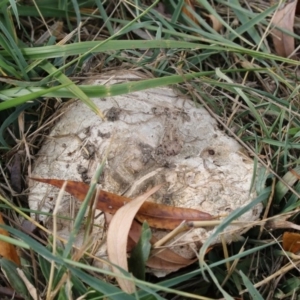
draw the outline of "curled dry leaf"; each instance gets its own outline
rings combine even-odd
[[[290,229],[300,230],[300,226],[287,220],[290,216],[291,215],[287,215],[283,216],[277,216],[276,218],[268,220],[265,226],[267,228],[272,230],[281,228]]]
[[[204,14],[210,22],[211,24],[211,26],[215,31],[220,32],[223,27],[222,23],[214,16],[211,14]]]
[[[142,222],[147,221],[150,227],[165,229],[174,229],[183,221],[191,221],[210,220],[215,218],[207,213],[194,209],[174,207],[151,202],[144,202],[135,218]],[[96,208],[104,212],[113,214],[126,203],[130,202],[129,198],[121,196],[101,190],[98,197]],[[90,186],[82,182],[71,181],[67,181],[65,191],[71,194],[83,202]],[[61,188],[65,181],[63,180],[39,178],[30,178],[33,180],[50,184],[59,188]]]
[[[107,249],[108,255],[110,262],[127,271],[128,271],[127,252],[127,240],[131,225],[134,218],[137,212],[145,201],[148,198],[162,186],[156,186],[146,193],[140,196],[129,202],[125,205],[119,209],[113,217],[109,226],[107,237]],[[135,286],[133,282],[122,278],[117,276],[116,278],[122,290],[128,293],[133,293],[135,290]],[[113,267],[114,274],[123,275],[119,268]]]
[[[185,0],[185,4],[182,9],[182,12],[194,22],[197,24],[199,24],[197,20],[193,14],[192,14],[188,8],[189,6],[194,12],[195,10],[195,6],[194,8],[195,1],[193,0]],[[210,24],[211,26],[215,31],[220,32],[223,27],[223,26],[217,18],[211,14],[208,14],[204,13],[204,15],[211,24]]]
[[[282,179],[283,179],[284,183],[280,181],[276,183],[276,194],[275,192],[276,198],[276,203],[279,203],[288,192],[289,190],[288,186],[292,186],[298,181],[300,177],[299,172],[300,172],[300,168],[299,166],[292,169],[290,168],[288,172],[284,175]]]
[[[300,233],[286,232],[283,234],[283,240],[282,245],[284,250],[296,254],[300,252]]]
[[[281,7],[278,8],[273,17],[273,24],[292,33],[294,32],[293,29],[294,24],[295,12],[297,5],[298,0],[293,0],[295,1],[291,1],[283,3]],[[277,29],[273,29],[272,34],[273,41],[276,53],[283,57],[288,57],[294,52],[295,48],[295,42],[293,37]]]
[[[50,36],[54,36],[58,39],[61,39],[67,34],[63,33],[63,25],[64,25],[62,21],[56,21],[53,25],[49,27],[47,31],[34,43],[37,45],[42,44],[49,39]]]
[[[17,269],[17,273],[18,273],[20,277],[23,281],[26,286],[28,291],[33,299],[36,300],[41,300],[41,297],[38,296],[38,293],[36,288],[28,279],[24,273],[24,271],[18,268]]]
[[[2,240],[0,240],[0,255],[5,258],[12,261],[18,265],[20,265],[20,260],[14,245],[13,245]],[[6,229],[0,228],[0,234],[5,236],[9,237],[9,233],[5,230]],[[0,212],[0,225],[5,225],[4,221]]]

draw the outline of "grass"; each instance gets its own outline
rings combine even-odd
[[[10,225],[5,228],[16,238],[12,241],[21,249],[24,272],[43,299],[74,299],[86,294],[86,299],[187,299],[239,299],[296,299],[300,296],[298,273],[299,256],[284,252],[281,247],[281,235],[285,230],[278,225],[287,211],[291,222],[297,223],[300,187],[298,179],[290,170],[298,172],[300,124],[299,112],[298,61],[277,56],[272,45],[270,19],[278,6],[269,6],[269,2],[260,0],[208,1],[197,1],[196,12],[187,8],[192,17],[182,14],[183,0],[169,1],[165,5],[168,15],[163,15],[155,9],[156,1],[146,5],[146,1],[58,1],[48,0],[28,2],[10,0],[0,2],[0,158],[1,168],[0,183],[1,209]],[[70,248],[51,247],[51,241],[30,232],[26,234],[21,229],[20,218],[28,218],[26,176],[33,159],[59,110],[60,101],[76,97],[84,102],[101,117],[103,113],[94,106],[91,97],[122,94],[153,87],[171,85],[205,107],[215,118],[223,129],[244,145],[255,161],[265,166],[269,173],[265,186],[266,174],[261,174],[257,181],[258,198],[243,210],[247,210],[257,202],[264,202],[263,222],[245,235],[244,239],[228,245],[226,250],[217,246],[204,257],[209,241],[200,250],[199,263],[159,280],[150,276],[144,281],[134,279],[140,290],[134,295],[126,295],[114,284],[111,272],[94,267],[90,264],[91,258],[83,254],[85,249],[80,249],[80,255],[75,255]],[[131,84],[123,84],[102,88],[81,84],[82,73],[86,77],[102,72],[119,68],[139,70],[154,77]],[[17,166],[16,160],[20,161],[17,183],[12,191],[11,185],[16,182],[9,177],[9,165]],[[228,225],[242,210],[238,210],[218,227],[217,232]],[[223,27],[218,33],[208,20],[213,20]],[[0,277],[2,286],[9,286],[3,273]],[[47,231],[42,225],[36,224],[40,232]],[[74,223],[80,224],[83,215],[79,215]],[[54,25],[62,29],[55,33]],[[297,44],[299,40],[297,32],[294,35]],[[273,223],[267,222],[272,217]]]

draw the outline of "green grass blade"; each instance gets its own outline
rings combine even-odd
[[[28,289],[25,284],[24,282],[18,273],[17,269],[20,267],[13,262],[5,258],[1,258],[0,261],[1,270],[3,274],[6,277],[14,291],[23,296],[25,300],[30,300]]]
[[[42,68],[49,73],[49,75],[54,76],[61,84],[66,85],[67,85],[67,88],[73,95],[74,96],[82,101],[88,106],[98,115],[102,118],[104,118],[104,116],[100,109],[96,106],[84,92],[70,80],[70,79],[57,69],[51,64],[47,62],[43,62],[41,65]]]
[[[142,226],[142,231],[139,239],[138,242],[131,252],[131,253],[130,257],[128,261],[129,267],[130,272],[137,278],[140,279],[145,280],[146,261],[148,260],[151,248],[151,245],[150,240],[152,236],[150,227],[149,226],[145,221]]]
[[[87,274],[80,270],[76,269],[69,264],[65,262],[62,258],[57,255],[53,255],[47,248],[32,238],[28,235],[17,230],[9,226],[5,225],[0,225],[0,227],[6,230],[12,234],[17,237],[26,244],[26,247],[30,246],[29,247],[49,261],[53,261],[59,266],[64,266],[72,272],[76,276],[88,284],[96,290],[101,292],[112,299],[117,300],[133,300],[134,298],[112,285],[98,279],[92,276]],[[110,271],[110,275],[113,275]]]
[[[228,258],[220,260],[214,263],[208,265],[204,265],[202,270],[201,268],[200,268],[194,271],[186,273],[176,277],[160,282],[159,286],[164,287],[170,287],[175,286],[189,280],[194,277],[200,274],[208,268],[212,269],[218,266],[224,265],[226,262],[230,262],[241,258],[247,258],[248,256],[260,251],[266,248],[268,248],[275,244],[276,244],[276,242],[272,242],[270,243],[264,244],[260,246],[252,248],[241,253],[239,253]],[[145,294],[142,290],[139,294],[141,296],[145,296]]]
[[[54,92],[59,90],[70,85],[70,83],[66,83],[61,85],[43,89],[40,90],[35,92],[30,91],[30,89],[27,89],[28,93],[26,95],[10,99],[0,103],[0,111],[3,110],[21,105],[38,98],[45,95],[45,94]]]
[[[16,6],[17,1],[13,0],[9,0],[9,2],[13,11],[15,18],[16,18],[18,27],[20,28],[20,21],[18,12],[17,5]]]
[[[199,260],[201,268],[203,268],[204,264],[204,257],[207,250],[213,240],[217,238],[218,235],[224,231],[225,228],[229,226],[231,222],[241,216],[246,212],[253,208],[256,205],[266,200],[269,196],[271,191],[271,189],[269,186],[262,191],[260,195],[250,202],[249,204],[234,211],[222,221],[222,223],[218,226],[216,228],[214,232],[205,242],[202,246],[199,253]]]
[[[63,254],[63,257],[66,258],[69,254],[71,250],[76,237],[82,223],[85,214],[89,204],[93,197],[95,193],[97,184],[105,166],[106,162],[106,156],[98,167],[91,181],[90,187],[86,196],[84,200],[81,205],[76,217],[73,228],[70,234],[70,236],[68,242],[65,247]]]
[[[249,293],[251,297],[251,299],[260,300],[264,300],[264,299],[261,295],[253,285],[247,276],[240,270],[239,272],[245,285],[248,290]]]
[[[215,8],[212,7],[208,1],[204,0],[197,0],[198,3],[202,6],[212,15],[230,32],[252,47],[254,46],[253,44],[249,42],[249,41],[239,34],[224,21],[219,15],[216,11]]]
[[[87,42],[75,43],[68,45],[59,45],[28,48],[22,48],[21,51],[25,59],[29,60],[44,59],[62,57],[66,57],[75,55],[79,55],[83,53],[96,53],[128,49],[152,49],[156,48],[167,49],[177,48],[182,49],[208,50],[236,52],[249,55],[255,57],[260,57],[261,53],[257,51],[241,47],[237,45],[229,45],[222,43],[216,45],[215,41],[206,40],[212,43],[211,45],[196,43],[172,40],[153,40],[143,41],[135,40],[137,41],[121,40],[109,40],[105,44],[97,42]],[[299,61],[281,57],[268,53],[264,53],[264,59],[268,59],[288,63],[295,66],[300,65]],[[0,55],[6,58],[11,56],[7,50],[0,50]]]
[[[78,2],[77,0],[71,0],[74,10],[76,15],[77,25],[79,25],[81,21],[81,15],[79,7]]]
[[[11,113],[10,114],[6,119],[4,119],[0,125],[0,143],[4,146],[10,149],[9,145],[6,142],[4,137],[4,133],[7,127],[17,120],[21,112],[25,110],[26,109],[28,109],[33,106],[33,103],[29,103],[16,107],[15,111]]]
[[[271,14],[275,9],[275,7],[271,7],[251,20],[251,19],[247,17],[244,13],[241,13],[238,9],[234,8],[233,9],[234,12],[241,23],[242,25],[241,27],[235,30],[238,34],[242,34],[246,31],[247,31],[249,35],[253,40],[256,45],[261,45],[261,50],[265,52],[268,52],[268,50],[265,46],[261,41],[262,37],[259,34],[255,27],[260,21]],[[230,0],[229,3],[230,3],[234,6],[239,7],[241,7],[240,1],[236,0]],[[230,39],[231,39],[235,38],[233,33],[232,32],[229,38]]]
[[[6,50],[10,55],[10,56],[14,58],[14,62],[18,65],[19,69],[22,73],[22,76],[27,80],[29,79],[27,73],[26,75],[25,68],[27,67],[27,63],[21,51],[19,46],[16,43],[14,39],[10,34],[7,29],[1,21],[0,24],[0,30],[4,33],[6,40],[5,42],[3,35],[2,38],[3,45],[1,44],[3,46],[6,45]]]
[[[237,94],[245,101],[249,108],[251,112],[255,117],[255,118],[260,125],[267,137],[269,136],[269,133],[261,117],[252,103],[243,91],[239,88],[234,88]],[[221,72],[219,68],[216,68],[216,75],[229,83],[233,83],[233,81],[227,76],[223,73]]]
[[[97,6],[101,16],[105,23],[103,24],[106,26],[108,31],[111,36],[114,34],[114,30],[111,22],[110,19],[107,14],[105,8],[104,8],[101,0],[95,0],[95,2]]]
[[[205,71],[201,72],[198,72],[181,75],[175,75],[167,76],[160,78],[149,79],[136,81],[125,83],[111,85],[99,86],[80,85],[80,89],[89,97],[100,97],[121,95],[126,93],[138,91],[163,86],[172,85],[188,81],[196,78],[205,78],[214,74],[215,74],[215,71]],[[11,89],[5,90],[0,91],[0,99],[4,99],[15,97],[23,96],[29,93],[28,89],[12,88]],[[65,88],[62,88],[57,91],[45,94],[45,96],[50,97],[54,97],[69,98],[74,97],[74,94]],[[41,87],[32,87],[30,92],[36,92],[45,89]],[[242,70],[235,69],[237,70],[222,70],[223,73],[241,72]],[[232,87],[232,85],[224,84],[224,87]],[[220,86],[222,84],[219,82],[215,82],[215,84]],[[236,85],[237,87],[241,87],[240,85]],[[203,79],[203,82],[206,82],[205,79]],[[208,83],[212,83],[210,80]]]

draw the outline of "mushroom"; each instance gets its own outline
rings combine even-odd
[[[255,191],[250,189],[254,171],[253,160],[246,155],[244,149],[233,139],[219,129],[216,122],[204,108],[177,94],[170,87],[163,87],[112,97],[98,98],[92,99],[105,114],[107,120],[103,120],[79,100],[67,107],[63,116],[54,126],[39,152],[33,168],[32,177],[51,178],[89,182],[94,173],[99,162],[103,160],[109,147],[106,164],[99,182],[100,188],[109,192],[132,198],[142,194],[155,185],[164,183],[161,189],[153,195],[151,201],[177,207],[198,209],[215,216],[225,216],[236,209],[249,204],[256,196]],[[194,228],[172,242],[172,250],[186,258],[193,258],[201,245],[214,231],[213,227],[207,228]],[[53,210],[58,192],[57,188],[30,180],[31,193],[29,199],[30,209],[49,212]],[[64,194],[57,213],[70,219],[59,219],[57,226],[58,230],[57,235],[67,239],[72,225],[72,221],[81,204],[68,194]],[[114,76],[110,73],[100,75],[98,79],[93,80],[92,85],[114,84],[137,80],[143,76],[130,72],[125,72]],[[101,214],[94,220],[96,225],[93,231],[94,238],[100,243],[95,252],[96,257],[106,255],[104,218]],[[228,243],[242,234],[245,230],[244,226],[230,225],[221,236]],[[241,220],[245,222],[258,220],[263,206],[258,204],[242,216]],[[39,213],[36,217],[48,228],[52,228],[52,218]],[[167,231],[155,229],[152,233],[158,238],[165,236]],[[77,246],[83,242],[84,224],[76,240]],[[160,274],[167,274],[162,270],[153,270]],[[219,235],[213,243],[220,243]]]

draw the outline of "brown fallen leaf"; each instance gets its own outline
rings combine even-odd
[[[137,243],[135,240],[130,237],[133,233],[133,235],[138,237],[137,238],[136,240],[138,240],[141,233],[141,230],[139,230],[137,234],[137,232],[134,232],[133,225],[135,223],[141,226],[138,222],[134,220],[132,223],[132,226],[129,233],[127,243],[127,253],[129,253],[133,250]],[[108,227],[113,217],[113,215],[108,213],[104,213],[105,219],[105,224],[108,229]]]
[[[300,251],[300,233],[286,232],[283,235],[283,240],[282,245],[284,250],[287,251],[291,252],[295,254],[299,253]]]
[[[107,250],[109,259],[111,263],[127,271],[128,271],[127,252],[127,240],[128,234],[130,230],[132,222],[136,214],[141,206],[146,200],[149,197],[158,190],[162,186],[156,186],[149,191],[142,195],[127,203],[119,209],[113,217],[111,221],[108,229],[107,238]],[[116,278],[122,290],[130,294],[135,291],[135,286],[133,282],[117,276]],[[113,266],[112,268],[115,274],[123,275],[119,268]]]
[[[0,240],[0,256],[12,261],[18,265],[20,265],[20,260],[14,245],[13,245],[2,240]],[[0,234],[5,236],[9,237],[9,234],[5,229],[1,228],[0,229]],[[0,212],[0,225],[5,225],[4,221],[2,217],[2,215]]]
[[[193,259],[187,259],[181,256],[167,248],[150,257],[146,263],[147,266],[152,269],[159,270],[166,272],[175,272],[190,265],[194,263],[198,260],[197,258]]]
[[[182,13],[183,13],[194,22],[197,24],[198,24],[198,22],[194,15],[189,11],[188,7],[189,7],[194,11],[195,11],[194,4],[195,1],[193,0],[186,0],[184,1],[185,3],[182,8]]]
[[[152,269],[168,271],[174,272],[191,264],[195,262],[198,258],[192,259],[187,259],[181,256],[168,248],[163,249],[159,249],[152,251],[151,255],[145,264]],[[132,249],[136,246],[141,234],[142,226],[141,224],[134,220],[133,221],[128,235],[127,248],[127,252],[130,253]],[[153,234],[150,241],[152,245],[157,244],[158,240]],[[106,222],[110,224],[112,216],[106,214]]]
[[[279,8],[275,13],[273,17],[273,24],[280,28],[284,29],[293,33],[294,31],[293,29],[294,25],[295,13],[297,5],[298,0],[294,0],[292,1],[288,1],[282,4]],[[275,50],[277,54],[283,57],[288,57],[294,52],[295,48],[295,42],[293,37],[277,29],[273,29],[272,33],[272,37]]]
[[[151,255],[146,263],[148,267],[153,269],[171,272],[174,272],[180,269],[188,266],[197,261],[197,258],[191,259],[187,259],[181,256],[170,249],[166,248],[162,250],[161,249],[152,251]],[[142,228],[141,224],[134,220],[133,221],[128,235],[127,246],[127,253],[130,253],[135,246],[136,246],[141,234]],[[108,227],[112,219],[113,215],[105,212],[105,220]],[[158,240],[153,234],[150,241],[152,245],[157,244]]]
[[[174,207],[147,201],[141,206],[135,218],[142,223],[146,221],[150,227],[173,230],[175,228],[183,221],[190,221],[211,220],[216,218],[211,215],[196,209]],[[126,203],[130,202],[131,199],[101,190],[98,197],[98,202],[96,208],[104,212],[113,214]],[[65,191],[77,198],[78,200],[83,201],[90,186],[82,182],[72,181],[67,181],[67,183]],[[30,178],[33,180],[52,185],[60,189],[65,181],[56,179],[34,178]]]

